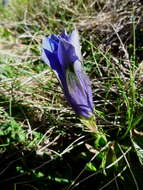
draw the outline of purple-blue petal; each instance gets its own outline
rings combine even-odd
[[[42,46],[45,50],[46,49],[51,52],[55,51],[58,47],[58,43],[55,41],[50,38],[52,37],[47,37],[43,38]]]
[[[59,36],[67,41],[69,41],[69,36],[65,30],[60,34],[61,35]]]
[[[45,54],[47,57],[49,61],[50,65],[50,67],[56,71],[58,75],[63,75],[63,71],[59,61],[56,53],[52,53],[46,49],[44,49]]]
[[[50,37],[52,44],[53,42],[55,46],[55,50],[57,50],[59,41],[59,37],[53,34],[50,36]]]
[[[80,60],[82,60],[81,51],[80,43],[78,31],[76,29],[74,30],[73,31],[69,37],[69,41],[68,39],[69,43],[71,43],[75,48],[75,50],[76,54]]]
[[[45,62],[46,63],[56,72],[60,81],[66,98],[75,112],[79,115],[89,118],[93,115],[93,107],[94,109],[92,94],[91,86],[90,81],[88,77],[84,71],[80,61],[81,59],[81,54],[80,47],[79,38],[77,30],[74,30],[71,35],[67,35],[67,33],[63,32],[59,37],[55,35],[52,35],[43,39],[42,57]]]
[[[61,64],[65,69],[75,62],[77,59],[78,61],[78,57],[76,55],[74,46],[68,42],[62,39],[60,39],[58,47],[58,57]]]
[[[70,67],[66,72],[66,81],[67,87],[64,88],[65,95],[68,101],[69,102],[76,113],[85,117],[89,117],[92,115],[93,111],[93,106],[92,93],[90,81],[85,73],[82,69],[82,66],[80,71],[80,68],[77,73],[75,70],[76,66],[75,65],[75,69],[73,66],[72,70]],[[78,64],[78,61],[77,61],[73,64],[76,65]]]

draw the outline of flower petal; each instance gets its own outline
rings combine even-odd
[[[69,40],[69,36],[66,31],[65,29],[60,35],[60,37],[66,40],[67,42]]]
[[[81,61],[82,59],[81,50],[79,36],[78,31],[75,29],[70,36],[68,41],[75,47],[75,51],[77,56],[78,56]]]
[[[61,76],[63,75],[63,71],[57,56],[56,53],[52,53],[46,49],[43,49],[44,53],[48,60],[48,65],[57,72],[58,75]]]
[[[83,116],[85,117],[89,117],[91,116],[93,112],[92,93],[91,86],[88,78],[84,71],[82,70],[81,63],[78,61],[76,61],[73,66],[74,68],[71,70],[69,67],[66,73],[66,77],[68,92],[67,98],[73,108],[78,114]],[[78,67],[78,71],[77,73],[77,69]]]
[[[59,37],[54,34],[53,34],[50,36],[51,40],[52,40],[58,43],[59,43]]]
[[[59,63],[58,59],[56,55],[56,52],[58,48],[58,40],[59,40],[57,36],[55,35],[51,35],[51,36],[43,38],[42,47],[42,58],[45,63],[49,65],[52,69],[56,70],[57,65],[59,65]]]
[[[44,39],[43,37],[42,46],[43,48],[49,50],[47,51],[53,52],[54,50],[54,42],[53,44],[50,38],[51,37],[45,37]]]
[[[43,48],[49,50],[47,51],[53,52],[57,50],[58,48],[58,46],[59,40],[57,36],[52,34],[51,36],[43,38],[42,45]]]
[[[42,47],[42,59],[47,65],[51,67],[50,62],[46,54],[44,49]],[[48,50],[47,49],[47,51],[48,51]]]
[[[75,62],[78,58],[76,55],[74,46],[68,42],[63,39],[60,39],[58,47],[58,57],[60,62],[64,69],[65,69]]]
[[[42,57],[45,62],[46,63],[54,70],[60,81],[66,98],[67,100],[70,104],[75,112],[79,115],[84,117],[89,118],[93,115],[93,107],[94,109],[92,94],[91,85],[88,77],[84,71],[81,62],[82,59],[79,39],[78,32],[77,30],[74,30],[71,35],[68,35],[65,30],[59,37],[55,35],[52,35],[43,39]]]

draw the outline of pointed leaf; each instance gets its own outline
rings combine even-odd
[[[138,133],[139,134],[135,133],[131,132],[131,133],[130,137],[133,145],[138,157],[141,164],[142,166],[143,164],[143,135]]]

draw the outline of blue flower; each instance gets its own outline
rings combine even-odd
[[[43,38],[42,51],[42,57],[45,63],[49,65],[56,73],[59,79],[63,89],[63,91],[67,100],[70,104],[74,111],[79,115],[86,118],[89,118],[93,116],[93,103],[91,85],[88,77],[84,71],[81,63],[82,59],[79,38],[78,32],[79,31],[75,30],[70,34],[72,35],[68,35],[65,31],[59,36],[57,36],[53,34],[48,37]]]

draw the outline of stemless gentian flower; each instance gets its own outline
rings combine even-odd
[[[88,77],[84,71],[81,63],[82,59],[81,53],[80,46],[78,31],[74,30],[71,34],[72,35],[68,35],[65,31],[59,36],[57,36],[53,34],[48,37],[43,38],[42,51],[42,57],[45,63],[49,65],[56,73],[59,79],[63,89],[66,98],[75,112],[79,115],[85,118],[91,118],[93,115],[93,103],[91,85]]]

